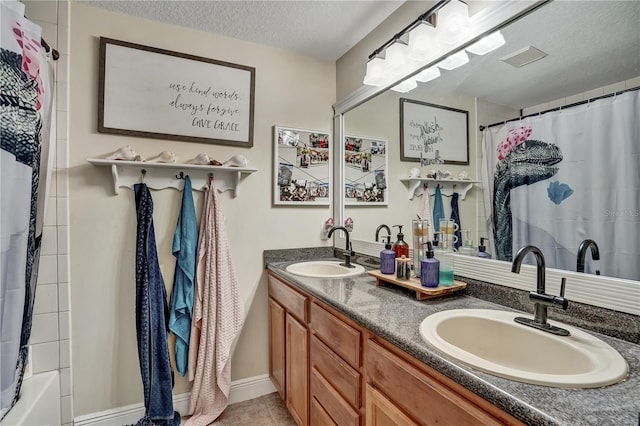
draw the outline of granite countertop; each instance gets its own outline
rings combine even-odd
[[[418,301],[406,290],[394,287],[376,286],[374,277],[366,274],[340,279],[312,278],[300,277],[286,272],[286,266],[297,261],[308,259],[321,260],[335,259],[332,252],[324,250],[307,252],[297,249],[293,252],[278,251],[278,254],[265,255],[265,264],[270,271],[317,298],[426,364],[444,374],[529,425],[629,425],[638,426],[640,413],[640,345],[586,330],[614,348],[623,356],[629,365],[629,376],[625,381],[608,387],[592,389],[563,389],[522,383],[494,376],[466,366],[441,353],[424,342],[419,333],[419,325],[425,317],[436,312],[453,309],[490,309],[513,310],[507,307],[463,294],[422,301]],[[293,254],[295,260],[283,260]],[[529,312],[523,315],[533,315]]]

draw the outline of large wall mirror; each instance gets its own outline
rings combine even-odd
[[[575,2],[553,1],[536,8],[501,28],[506,44],[485,56],[470,55],[470,62],[452,71],[443,71],[440,77],[426,83],[419,83],[417,88],[407,93],[385,90],[343,114],[343,134],[366,135],[388,141],[387,205],[357,205],[343,203],[342,218],[352,217],[354,224],[352,240],[374,242],[379,225],[403,225],[406,242],[411,243],[411,222],[424,207],[424,197],[411,191],[411,185],[407,182],[412,168],[419,167],[422,176],[433,169],[449,172],[455,178],[465,171],[476,184],[458,202],[462,229],[467,230],[476,247],[480,238],[489,238],[482,180],[482,141],[484,136],[478,127],[514,119],[523,114],[535,113],[640,86],[640,32],[637,27],[640,17],[640,2]],[[441,164],[420,167],[419,163],[400,160],[400,98],[406,98],[468,112],[469,140],[469,165]],[[623,209],[629,219],[625,230],[606,231],[610,239],[598,241],[602,252],[607,253],[607,246],[621,240],[620,231],[640,240],[640,192],[620,182],[608,189],[620,199],[632,199]],[[548,54],[542,59],[518,68],[502,62],[501,58],[524,49],[532,46]],[[629,153],[624,163],[603,162],[597,173],[614,173],[614,168],[629,170],[637,175],[640,168],[638,150],[640,133],[636,133],[636,151]],[[597,268],[605,275],[640,282],[640,272],[633,272],[621,277],[605,273],[608,269],[602,266],[608,261],[605,254],[600,261],[585,272],[593,274]],[[445,217],[449,217],[451,210],[451,198],[444,193]],[[397,228],[392,228],[392,241],[396,240]],[[342,140],[344,135],[336,134],[336,140]],[[602,127],[615,125],[604,121]],[[576,236],[585,234],[575,229]],[[639,253],[635,251],[631,255],[637,258]]]

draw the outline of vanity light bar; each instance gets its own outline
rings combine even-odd
[[[436,12],[450,2],[457,2],[461,0],[440,0],[436,5],[420,16],[413,22],[376,50],[370,55],[363,84],[378,87],[386,86],[412,71],[419,69],[423,64],[422,59],[428,57],[432,43],[429,42],[434,34],[436,17]],[[394,62],[401,56],[402,67]],[[412,36],[411,31],[416,29]],[[409,43],[404,42],[409,38]],[[411,38],[414,40],[412,45]]]
[[[430,54],[441,46],[456,46],[473,28],[469,17],[467,4],[460,0],[442,0],[370,55],[363,83],[370,86],[381,87],[387,86],[405,76],[416,72],[426,64]],[[456,53],[444,59],[434,66],[411,77],[407,83],[401,82],[391,89],[404,93],[417,87],[416,81],[425,83],[440,76],[438,68],[452,70],[469,62],[468,52],[477,55],[484,55],[504,45],[506,41],[500,31],[495,31]]]

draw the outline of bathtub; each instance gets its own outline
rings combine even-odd
[[[53,371],[36,374],[24,380],[21,389],[21,397],[0,424],[3,426],[26,425],[32,426],[49,425],[60,425],[60,392],[59,375],[58,371]]]

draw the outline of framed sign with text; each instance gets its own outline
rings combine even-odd
[[[469,165],[468,124],[468,111],[423,102],[404,98],[400,98],[400,127],[401,161],[414,161],[419,162],[423,165],[441,164]]]
[[[100,42],[98,132],[119,134],[152,138],[252,147],[253,137],[255,68],[101,37]]]

